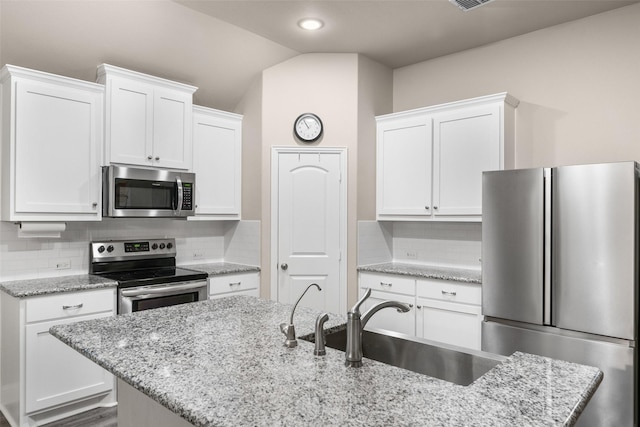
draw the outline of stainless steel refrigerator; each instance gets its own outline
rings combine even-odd
[[[482,350],[507,355],[517,350],[598,367],[604,372],[603,381],[578,422],[577,426],[638,426],[638,372],[639,230],[639,175],[637,162],[614,163],[488,172],[483,173],[482,266],[483,307]]]

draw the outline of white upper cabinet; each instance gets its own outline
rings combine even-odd
[[[105,120],[105,164],[124,164],[190,170],[192,166],[192,100],[195,87],[104,64],[98,66],[98,82],[106,85]]]
[[[377,220],[388,220],[481,221],[481,203],[482,171],[514,167],[515,121],[515,108],[518,104],[517,100],[505,93],[381,116],[377,117]]]
[[[7,65],[0,72],[2,87],[2,221],[92,221],[101,219],[101,176],[100,172],[104,86],[18,67]]]
[[[396,118],[395,120],[379,120],[377,127],[378,142],[377,147],[377,211],[379,215],[423,215],[429,211],[431,202],[432,176],[430,168],[424,166],[432,163],[432,146],[431,142],[432,128],[431,118],[426,114],[419,112]]]
[[[196,175],[196,215],[187,219],[240,219],[241,213],[242,116],[235,114],[198,106],[194,106],[193,121],[193,170]]]

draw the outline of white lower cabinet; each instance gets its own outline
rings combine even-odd
[[[228,274],[224,275],[212,276],[209,279],[210,299],[221,298],[229,296],[244,295],[259,297],[259,284],[260,286],[259,272],[250,272],[248,273]]]
[[[2,392],[0,396],[0,407],[13,426],[26,426],[45,424],[99,406],[109,406],[116,403],[113,376],[98,365],[49,334],[49,329],[53,326],[115,315],[115,288],[16,299],[2,292],[2,353],[0,361],[2,380]]]
[[[373,291],[360,310],[365,311],[377,303],[386,300],[393,300],[408,304],[412,309],[405,314],[393,309],[385,308],[371,317],[365,329],[374,328],[389,330],[419,337],[443,343],[477,350],[481,349],[481,285],[444,280],[428,279],[417,279],[406,276],[362,272],[360,276],[360,296],[370,287]]]
[[[375,328],[388,330],[409,335],[416,335],[416,318],[414,305],[415,297],[387,292],[372,291],[371,295],[364,303],[361,307],[361,312],[363,313],[376,304],[386,300],[393,300],[408,304],[412,309],[408,312],[400,312],[394,308],[386,308],[381,310],[371,317],[366,325],[365,329]]]

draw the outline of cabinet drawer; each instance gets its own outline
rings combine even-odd
[[[259,288],[259,275],[256,273],[251,273],[249,274],[238,274],[209,277],[210,295],[214,295],[232,292],[244,291]]]
[[[409,295],[415,295],[415,279],[408,277],[396,275],[360,273],[360,288],[370,288],[374,291],[379,291],[399,293]]]
[[[66,318],[95,313],[111,311],[115,313],[115,288],[111,289],[107,289],[65,293],[36,297],[26,300],[26,322],[33,322],[54,319]]]
[[[417,296],[439,300],[470,304],[481,305],[481,285],[442,280],[427,280],[421,279],[417,281]]]

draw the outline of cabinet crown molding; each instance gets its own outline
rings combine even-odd
[[[520,101],[506,92],[499,93],[456,101],[418,108],[376,116],[376,120],[383,120],[389,118],[399,118],[404,116],[408,117],[427,113],[429,114],[442,112],[467,106],[488,104],[497,102],[501,102],[506,104],[513,108],[517,108]]]
[[[96,83],[50,73],[26,68],[14,65],[6,64],[0,71],[0,82],[4,82],[11,77],[22,78],[43,82],[52,83],[68,87],[80,88],[100,93],[104,93],[104,85]]]
[[[142,73],[107,64],[100,64],[97,69],[97,81],[103,83],[106,81],[107,76],[111,77],[113,76],[122,77],[139,81],[143,83],[158,85],[168,88],[185,92],[191,94],[193,94],[198,88],[194,86],[154,76]]]

